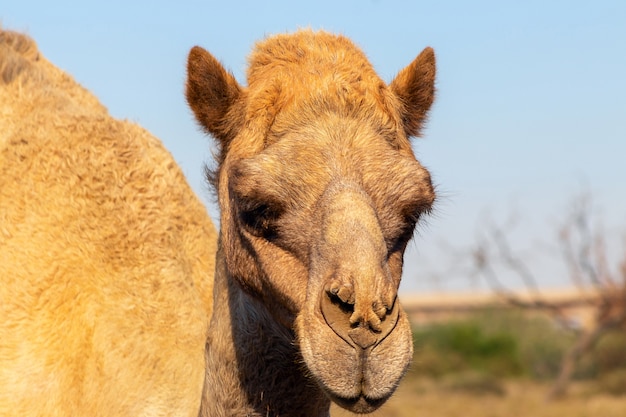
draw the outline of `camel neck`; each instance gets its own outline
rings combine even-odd
[[[329,416],[329,401],[314,381],[305,375],[303,362],[295,342],[293,331],[276,322],[262,304],[244,292],[228,275],[223,263],[218,261],[215,278],[214,312],[209,331],[206,350],[207,370],[201,416],[300,417]]]

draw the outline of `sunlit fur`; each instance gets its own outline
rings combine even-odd
[[[413,356],[409,323],[396,298],[401,274],[404,249],[421,214],[429,211],[435,196],[428,171],[415,159],[408,137],[418,135],[434,97],[435,60],[433,50],[428,47],[388,85],[378,77],[362,52],[345,37],[307,30],[271,37],[257,44],[250,56],[246,87],[239,84],[211,54],[199,47],[192,48],[188,62],[187,99],[201,126],[216,139],[219,146],[218,165],[210,179],[216,187],[221,211],[221,226],[215,283],[214,313],[207,343],[207,370],[201,416],[327,416],[331,400],[352,411],[363,413],[373,411],[392,395]]]
[[[154,137],[132,123],[113,120],[94,97],[42,57],[33,41],[21,35],[2,30],[0,40],[0,416],[327,416],[331,400],[355,412],[371,412],[391,396],[413,356],[408,319],[396,299],[404,250],[419,216],[429,210],[435,197],[429,175],[412,154],[409,137],[418,135],[434,96],[435,53],[428,47],[388,85],[378,78],[363,54],[345,37],[307,31],[270,38],[258,44],[251,55],[247,86],[242,86],[209,53],[196,46],[188,60],[187,99],[201,125],[219,142],[218,167],[213,175],[221,210],[219,241],[204,208],[191,191],[173,160]]]
[[[204,207],[191,190],[175,162],[159,141],[135,124],[113,119],[99,101],[67,75],[47,61],[39,52],[35,43],[24,35],[0,30],[0,416],[198,416],[205,373],[204,349],[211,310],[216,234]]]

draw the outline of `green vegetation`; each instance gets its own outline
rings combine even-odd
[[[578,336],[577,332],[560,326],[546,316],[522,311],[489,310],[473,315],[462,320],[431,324],[414,328],[415,359],[408,378],[429,378],[437,381],[443,389],[479,394],[504,395],[504,381],[512,378],[548,382],[555,380],[558,374],[563,356],[574,344]],[[623,330],[609,333],[602,338],[591,353],[580,361],[575,377],[579,380],[595,380],[599,391],[613,395],[626,395],[626,334]]]
[[[471,370],[481,372],[498,377],[527,376],[540,379],[555,377],[559,366],[560,358],[574,339],[574,335],[564,330],[560,330],[546,319],[539,316],[532,316],[520,312],[486,311],[463,320],[435,324],[414,328],[414,340],[416,355],[412,372],[417,375],[439,377],[448,374]]]
[[[414,331],[414,342],[416,349],[416,356],[413,372],[424,375],[439,377],[447,374],[461,372],[470,370],[481,371],[497,376],[505,376],[518,375],[522,370],[515,338],[506,332],[498,331],[489,331],[477,320],[463,321],[434,325]]]

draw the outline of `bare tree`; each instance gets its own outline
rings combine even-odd
[[[578,362],[582,356],[591,351],[604,334],[611,330],[621,328],[626,330],[626,257],[622,258],[616,270],[612,270],[607,254],[606,235],[601,228],[593,226],[591,198],[589,194],[583,194],[574,201],[571,213],[559,230],[557,243],[566,267],[569,280],[579,289],[581,296],[580,303],[587,303],[594,312],[594,322],[587,328],[582,328],[574,345],[563,357],[560,368],[560,372],[549,394],[549,399],[555,399],[564,395]],[[508,232],[505,227],[490,224],[483,228],[484,233],[471,253],[475,272],[482,276],[493,291],[508,303],[519,307],[546,310],[558,318],[564,319],[563,306],[546,300],[542,295],[538,281],[530,269],[527,262],[512,249],[508,237]],[[518,293],[508,290],[503,284],[496,264],[503,266],[507,271],[518,276],[528,291],[528,297],[521,297]]]

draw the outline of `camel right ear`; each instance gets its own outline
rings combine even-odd
[[[195,46],[191,50],[188,57],[187,70],[186,95],[187,101],[194,113],[197,120],[207,132],[219,140],[223,146],[232,138],[238,129],[236,118],[227,117],[230,110],[243,91],[232,74],[224,69],[222,65],[208,52],[199,46]]]
[[[435,78],[436,70],[435,55],[433,49],[429,47],[424,49],[412,63],[401,71],[391,83],[391,88],[401,100],[403,104],[402,118],[405,130],[409,137],[419,135],[420,131],[425,120],[428,112],[433,102],[435,93]]]

